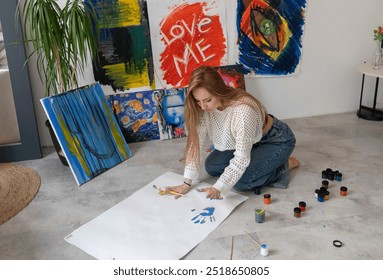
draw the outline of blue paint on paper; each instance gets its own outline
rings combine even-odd
[[[213,207],[206,207],[197,215],[190,220],[197,224],[204,224],[206,221],[206,219],[207,217],[210,222],[214,222],[215,220],[214,214],[215,208]],[[193,211],[196,209],[192,210]]]

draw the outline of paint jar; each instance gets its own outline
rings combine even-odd
[[[269,254],[269,249],[267,245],[268,244],[263,243],[261,246],[261,248],[260,252],[262,256],[268,256]]]
[[[301,210],[301,212],[304,212],[306,208],[306,203],[304,201],[300,201],[299,203],[299,207]]]
[[[264,204],[270,204],[271,202],[271,195],[269,194],[265,194],[264,197]]]
[[[342,196],[346,196],[347,194],[347,189],[348,191],[347,187],[343,186],[341,186],[340,189],[340,195]]]
[[[318,189],[316,189],[315,192],[315,198],[318,198],[318,194],[320,190]]]
[[[327,175],[326,170],[323,170],[322,173],[322,179],[327,179]]]
[[[335,180],[338,181],[342,181],[342,173],[338,172],[339,173],[335,174]]]
[[[261,188],[255,188],[254,191],[255,196],[256,195],[260,195],[261,193]]]
[[[258,223],[263,223],[265,220],[265,214],[266,210],[264,209],[256,209],[255,212],[255,221]]]
[[[323,187],[327,189],[328,189],[329,185],[329,181],[325,180],[323,180],[322,183],[322,187]]]
[[[327,190],[326,192],[325,190],[324,196],[325,200],[328,200],[330,196],[330,192]]]
[[[301,208],[297,207],[296,207],[294,209],[294,217],[299,218],[301,217],[301,211],[302,213]]]
[[[324,191],[320,190],[318,193],[317,201],[320,202],[324,202]]]

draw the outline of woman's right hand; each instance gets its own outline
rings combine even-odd
[[[180,185],[167,187],[165,188],[165,192],[173,192],[174,196],[175,194],[175,200],[183,195],[184,195],[189,191],[191,187],[186,184],[182,184]],[[181,195],[176,195],[179,194]]]

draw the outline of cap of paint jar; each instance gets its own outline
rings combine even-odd
[[[264,204],[270,204],[271,202],[271,195],[269,194],[264,194]]]
[[[301,217],[301,211],[302,213],[301,208],[297,207],[296,207],[294,209],[294,217],[299,218]]]
[[[259,195],[261,194],[261,188],[255,188],[254,190],[254,194]]]
[[[346,186],[341,186],[340,189],[340,195],[342,196],[346,196],[347,194],[347,190],[348,190]]]
[[[329,186],[329,181],[325,180],[323,180],[322,183],[322,187],[325,187],[327,190]]]
[[[322,173],[322,179],[327,179],[327,174],[326,170],[323,170]]]
[[[269,254],[269,249],[267,245],[268,244],[263,243],[262,245],[261,243],[261,248],[260,252],[262,256],[268,256]]]
[[[327,188],[323,186],[321,188],[320,186],[320,191],[324,192],[327,191]]]
[[[302,201],[300,201],[299,204],[299,208],[300,208],[302,212],[304,212],[306,207],[306,202]]]

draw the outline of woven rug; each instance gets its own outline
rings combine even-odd
[[[4,223],[17,214],[31,202],[39,190],[41,181],[37,172],[32,169],[23,166],[10,163],[0,163],[0,224]]]

